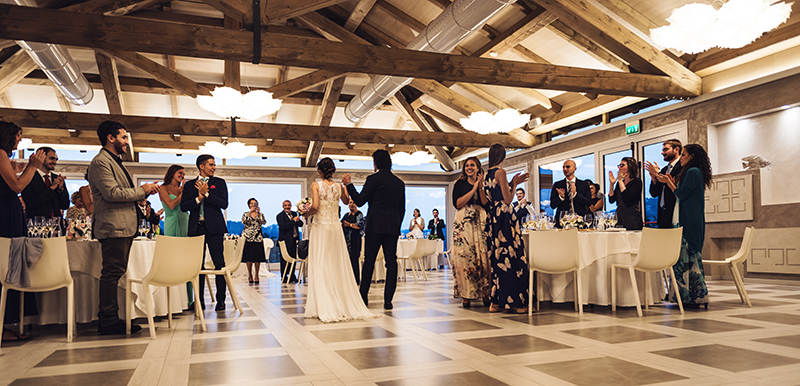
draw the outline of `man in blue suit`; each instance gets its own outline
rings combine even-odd
[[[213,176],[216,168],[214,157],[210,155],[205,154],[198,157],[196,163],[199,170],[199,175],[197,179],[185,183],[180,207],[183,212],[190,212],[188,230],[188,236],[204,236],[205,244],[209,252],[215,267],[218,271],[225,266],[223,251],[223,237],[227,230],[226,221],[223,215],[222,211],[228,207],[228,192],[225,180]],[[226,287],[226,281],[224,275],[215,275],[217,291],[216,298],[217,303],[215,311],[225,311]],[[204,298],[203,294],[205,279],[204,275],[201,275],[198,289],[201,301],[201,307],[205,309]],[[200,259],[204,260],[206,251]]]

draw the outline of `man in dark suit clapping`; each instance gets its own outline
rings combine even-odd
[[[276,220],[279,227],[279,234],[278,241],[284,241],[286,246],[287,251],[291,257],[297,257],[297,247],[299,236],[298,227],[302,227],[303,223],[297,212],[291,211],[292,205],[291,201],[285,200],[283,203],[283,210],[276,216]],[[295,283],[298,281],[293,270],[290,274],[284,275],[287,262],[284,256],[281,256],[280,264],[282,277],[282,283]]]
[[[556,210],[556,226],[560,228],[560,220],[562,213],[575,213],[579,215],[585,215],[589,213],[588,207],[591,203],[591,193],[588,181],[580,180],[575,177],[576,165],[573,160],[568,160],[563,163],[562,168],[565,178],[553,184],[550,197],[550,207]]]
[[[343,175],[342,181],[347,187],[348,193],[355,204],[361,206],[368,202],[369,206],[365,229],[365,243],[364,247],[365,259],[361,276],[360,292],[364,303],[368,305],[368,295],[376,259],[379,249],[383,248],[386,270],[386,282],[384,292],[384,309],[393,309],[392,300],[396,289],[398,273],[397,268],[397,246],[398,238],[405,208],[405,184],[391,172],[392,161],[389,153],[385,150],[376,150],[372,156],[376,173],[369,176],[366,180],[361,193],[357,192],[351,181],[349,173]]]
[[[54,149],[47,147],[42,147],[36,150],[43,150],[45,153],[45,160],[37,170],[30,182],[21,193],[23,199],[25,203],[25,214],[26,218],[32,218],[38,216],[49,218],[58,218],[62,217],[62,210],[68,209],[70,203],[69,194],[65,187],[64,177],[53,173],[58,161],[58,157]]]
[[[657,220],[658,228],[673,228],[673,214],[676,202],[676,198],[672,190],[668,188],[666,184],[658,181],[657,174],[670,174],[674,179],[680,172],[682,167],[679,161],[682,148],[681,142],[677,139],[671,139],[663,142],[662,153],[663,159],[668,163],[659,171],[657,163],[646,161],[645,166],[650,175],[652,180],[650,184],[649,191],[651,196],[658,199]]]
[[[226,267],[223,252],[223,237],[227,230],[227,226],[222,211],[228,207],[228,192],[226,183],[223,179],[214,177],[216,166],[213,156],[205,154],[198,156],[196,163],[199,170],[199,176],[193,181],[187,181],[184,186],[180,207],[183,212],[190,212],[188,231],[189,236],[204,236],[205,243],[216,270]],[[215,275],[217,291],[216,298],[217,304],[214,310],[221,311],[225,310],[226,288],[226,283],[224,275]],[[198,289],[201,301],[201,308],[205,309],[204,298],[203,294],[205,279],[204,275],[201,275]],[[205,250],[204,255],[198,258],[205,259]]]

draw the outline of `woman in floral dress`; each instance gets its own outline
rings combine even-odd
[[[488,224],[489,234],[488,245],[491,267],[491,299],[490,312],[497,312],[502,309],[522,313],[526,313],[529,299],[528,289],[529,273],[528,264],[517,218],[510,205],[514,196],[513,192],[517,185],[528,180],[528,173],[519,173],[514,176],[509,184],[505,170],[501,167],[505,157],[505,148],[500,144],[493,144],[489,152],[489,168],[484,184],[485,193],[487,198]]]
[[[477,157],[469,157],[464,164],[461,176],[455,183],[452,197],[456,212],[453,227],[453,244],[451,257],[455,279],[454,296],[462,299],[462,306],[466,308],[470,306],[470,299],[483,299],[484,303],[488,305],[490,290],[490,269],[487,250],[486,213],[483,207],[487,201],[483,188],[484,174]]]

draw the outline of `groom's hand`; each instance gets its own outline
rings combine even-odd
[[[351,176],[349,173],[345,173],[342,177],[342,183],[345,185],[349,185],[351,182]]]

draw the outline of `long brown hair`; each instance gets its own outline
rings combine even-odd
[[[463,179],[467,181],[468,177],[466,173],[466,168],[467,162],[472,161],[476,164],[477,168],[477,174],[483,174],[483,171],[480,160],[475,156],[471,156],[465,160],[462,169],[461,175],[459,179]]]
[[[172,164],[168,169],[165,175],[163,185],[169,185],[174,177],[175,173],[177,173],[177,171],[185,169],[182,165]]]
[[[706,189],[710,188],[712,183],[712,168],[706,151],[700,144],[687,144],[682,150],[689,153],[687,154],[691,157],[689,161],[681,170],[675,180],[679,183],[681,182],[684,176],[690,168],[695,167],[699,169],[703,178],[703,184]]]
[[[624,157],[621,162],[625,162],[627,164],[628,172],[628,176],[629,176],[631,180],[635,179],[639,177],[639,162],[635,159],[631,157]]]
[[[491,168],[500,164],[503,162],[506,156],[506,152],[505,148],[502,144],[496,143],[491,146],[489,150],[488,167]]]

